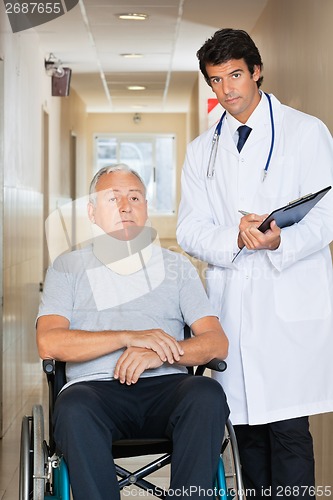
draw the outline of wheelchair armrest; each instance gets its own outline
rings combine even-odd
[[[195,375],[203,375],[204,372],[206,368],[210,369],[214,371],[222,372],[226,370],[227,366],[227,363],[223,360],[217,358],[213,358],[211,361],[204,365],[200,366],[197,367],[195,371]]]
[[[43,370],[46,374],[47,375],[55,375],[55,360],[53,359],[44,359],[42,363],[43,369]]]
[[[55,444],[53,436],[53,428],[52,419],[54,408],[55,401],[59,392],[66,382],[65,366],[65,362],[57,361],[53,359],[44,359],[42,362],[43,370],[45,373],[47,378],[49,394],[49,431],[50,441],[49,445],[51,452],[51,456],[55,450]]]
[[[222,372],[226,370],[227,366],[227,363],[223,360],[216,358],[215,358],[205,365],[205,367],[210,369],[216,371]]]

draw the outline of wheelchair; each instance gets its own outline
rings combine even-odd
[[[43,369],[47,377],[49,396],[49,418],[48,422],[49,436],[48,444],[44,437],[44,418],[42,406],[37,404],[33,406],[31,416],[25,415],[22,420],[20,453],[19,500],[70,500],[71,496],[68,470],[65,461],[57,452],[53,436],[52,416],[55,400],[60,390],[66,381],[65,370],[65,363],[51,359],[43,361]],[[120,490],[134,486],[144,490],[154,496],[164,500],[166,495],[163,489],[145,478],[171,463],[172,443],[169,439],[144,439],[132,440],[127,439],[113,442],[112,448],[118,480]],[[221,453],[216,478],[214,494],[218,500],[245,499],[242,482],[240,462],[236,438],[231,422],[228,419],[224,440],[221,447]],[[117,463],[117,459],[146,456],[159,456],[151,462],[135,471],[130,471]],[[205,368],[223,372],[226,368],[226,362],[215,359],[206,365],[188,369],[190,374],[197,376],[203,375]]]

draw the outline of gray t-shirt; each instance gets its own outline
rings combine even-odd
[[[109,330],[139,330],[160,328],[178,340],[182,340],[184,324],[190,325],[197,320],[206,316],[216,316],[209,302],[205,291],[195,268],[184,255],[152,245],[152,254],[143,269],[129,275],[120,275],[110,269],[99,261],[94,254],[91,246],[60,256],[48,270],[38,316],[49,315],[59,315],[68,319],[72,330],[104,331]],[[112,380],[115,366],[123,349],[89,361],[65,364],[68,383],[91,380]],[[161,367],[145,371],[141,376],[146,377],[185,372],[185,367],[164,363]]]

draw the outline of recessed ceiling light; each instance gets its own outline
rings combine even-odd
[[[126,87],[128,88],[126,89],[136,91],[145,90],[146,88],[145,86],[135,85],[130,85]]]
[[[148,15],[143,13],[123,13],[121,14],[117,14],[117,17],[120,19],[125,20],[129,20],[142,21],[147,19],[148,17]]]
[[[119,55],[125,58],[142,58],[143,56],[143,54],[135,53],[124,53]]]

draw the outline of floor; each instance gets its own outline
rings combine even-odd
[[[18,415],[12,425],[0,441],[0,500],[18,500],[19,496],[19,466],[20,446],[21,424],[23,415],[31,415],[32,411],[32,406],[37,403],[43,405],[44,413],[45,417],[47,414],[48,401],[47,396],[47,384],[42,373],[40,384],[31,388],[31,392],[22,414]],[[166,467],[154,474],[154,481],[160,488],[167,488],[169,473],[169,467]],[[147,457],[141,457],[133,461],[133,459],[124,459],[120,462],[126,469],[131,470],[137,469],[148,463]],[[142,492],[133,487],[126,489],[122,495],[123,499],[128,498],[133,499],[142,496]],[[155,498],[146,494],[144,498]]]

